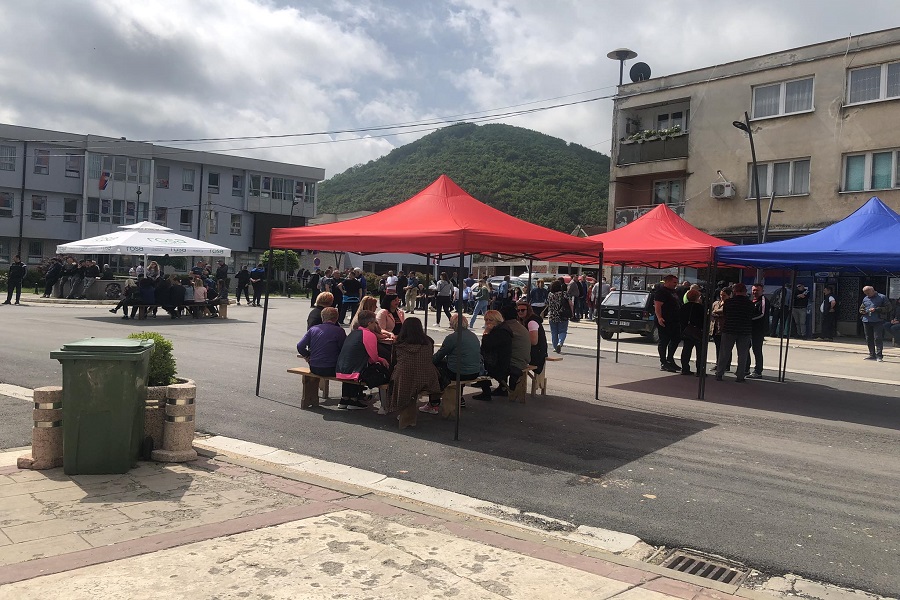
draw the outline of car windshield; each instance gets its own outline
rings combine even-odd
[[[621,292],[621,305],[619,301],[619,292],[613,291],[602,301],[601,305],[606,306],[641,307],[645,306],[648,296],[647,292],[629,292],[625,291]]]

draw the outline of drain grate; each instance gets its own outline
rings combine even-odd
[[[745,578],[746,572],[720,561],[716,561],[704,556],[691,554],[680,550],[674,552],[663,561],[662,567],[720,582],[730,584],[738,584]]]

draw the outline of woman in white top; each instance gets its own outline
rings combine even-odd
[[[436,296],[435,300],[436,314],[436,325],[440,327],[441,319],[442,309],[448,318],[448,325],[451,315],[451,307],[453,302],[454,286],[448,279],[446,272],[440,272],[440,278],[436,283]]]

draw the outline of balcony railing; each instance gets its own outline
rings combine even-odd
[[[628,224],[654,209],[657,205],[647,205],[643,206],[633,206],[616,209],[615,214],[615,219],[614,228],[619,228]],[[679,216],[683,217],[684,213],[685,203],[679,204],[668,204],[667,206],[675,212]]]
[[[684,158],[688,157],[688,134],[684,134],[674,137],[630,143],[620,143],[617,158],[617,165],[621,166],[631,164],[649,162],[669,159]]]

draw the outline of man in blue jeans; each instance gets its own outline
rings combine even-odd
[[[883,340],[885,319],[891,315],[891,304],[884,295],[879,293],[871,286],[865,286],[862,291],[865,295],[860,306],[861,319],[863,323],[866,341],[868,346],[869,354],[864,360],[875,360],[883,363]]]

